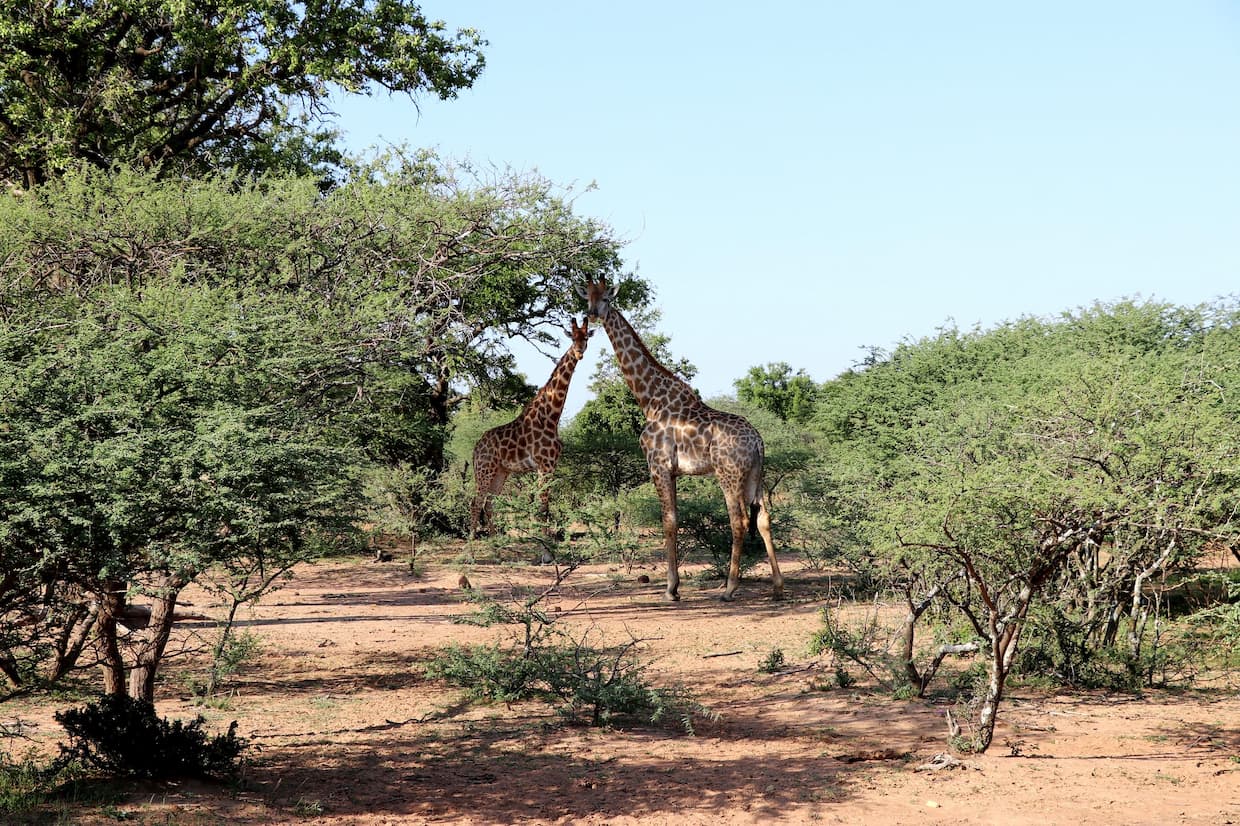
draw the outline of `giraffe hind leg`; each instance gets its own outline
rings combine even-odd
[[[784,594],[784,583],[774,546],[770,523],[770,515],[763,496],[761,466],[757,465],[748,472],[745,486],[744,497],[747,503],[748,527],[750,536],[757,534],[761,536],[772,571],[773,599],[782,599]]]
[[[739,585],[741,564],[747,527],[751,534],[754,528],[754,520],[746,516],[753,512],[752,505],[747,509],[740,494],[729,494],[725,492],[725,500],[729,516],[732,541],[727,577],[726,591],[721,598],[725,601],[732,601]]]
[[[773,599],[782,599],[784,595],[784,582],[779,566],[774,546],[769,513],[764,502],[760,501],[751,508],[756,508],[756,516],[752,521],[756,523],[757,531],[762,537],[767,553],[772,572]]]
[[[476,494],[471,507],[471,538],[476,535],[487,535],[494,530],[493,512],[493,499],[502,489],[506,481],[508,474],[501,469],[489,464],[475,463]]]

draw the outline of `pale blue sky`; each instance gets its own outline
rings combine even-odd
[[[448,102],[379,96],[339,103],[340,125],[354,150],[392,142],[436,147],[446,156],[539,172],[562,185],[599,187],[577,199],[577,212],[605,220],[625,239],[624,260],[655,285],[672,351],[700,368],[695,384],[706,397],[727,394],[751,366],[783,361],[823,382],[860,360],[862,348],[930,334],[950,319],[964,328],[1134,296],[1193,304],[1240,291],[1240,3],[1197,0],[1169,2],[907,2],[623,3],[424,0],[427,15],[483,30],[487,68],[474,87]],[[570,393],[570,415],[589,397],[586,380],[605,341],[599,333]],[[554,362],[514,347],[530,381],[543,382]]]

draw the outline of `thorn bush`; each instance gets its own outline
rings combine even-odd
[[[227,734],[211,737],[203,730],[204,718],[200,716],[188,723],[179,720],[171,721],[157,716],[152,703],[123,696],[108,695],[83,707],[55,713],[55,718],[69,734],[69,745],[61,745],[61,764],[77,760],[84,765],[114,776],[159,779],[182,777],[224,778],[234,775],[238,768],[238,758],[247,743],[236,736],[236,721],[231,724]]]

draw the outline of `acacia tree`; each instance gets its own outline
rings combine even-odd
[[[312,0],[300,4],[282,0],[220,0],[116,2],[55,1],[37,4],[6,4],[0,12],[0,179],[31,188],[83,160],[102,167],[124,162],[197,175],[220,167],[305,172],[318,163],[339,161],[331,128],[330,96],[334,90],[367,95],[378,89],[414,97],[425,92],[447,100],[471,85],[483,68],[482,37],[471,28],[449,31],[445,23],[427,18],[417,5],[403,0]]]
[[[19,593],[27,594],[19,612],[6,605],[5,619],[52,630],[61,614],[87,614],[95,619],[105,692],[152,700],[157,670],[168,642],[179,591],[216,561],[256,555],[304,557],[315,542],[333,542],[350,532],[349,517],[356,507],[356,457],[329,425],[295,403],[295,386],[329,361],[303,332],[306,310],[233,290],[148,284],[139,295],[120,288],[96,291],[88,301],[70,300],[21,308],[4,319],[0,344],[0,419],[4,432],[0,454],[0,546]],[[38,647],[7,648],[9,663],[40,657]],[[47,665],[50,677],[74,664],[59,659]],[[9,679],[20,683],[30,670],[17,666]],[[135,612],[135,599],[148,610]]]
[[[818,389],[816,384],[803,369],[794,374],[791,367],[784,361],[750,368],[745,377],[734,382],[738,399],[742,402],[768,410],[782,420],[803,424],[813,417]]]
[[[0,197],[0,315],[4,384],[0,405],[0,547],[6,602],[0,659],[9,678],[28,679],[34,663],[58,662],[46,675],[61,674],[82,628],[97,628],[107,689],[149,697],[180,589],[212,563],[246,571],[248,558],[283,564],[340,535],[358,503],[353,480],[377,467],[403,462],[432,467],[442,449],[444,392],[504,373],[503,330],[537,339],[556,314],[572,312],[567,269],[613,266],[616,248],[602,226],[577,218],[548,183],[519,176],[471,187],[426,157],[377,169],[326,195],[309,179],[167,181],[142,172],[79,170],[29,193]],[[121,623],[139,593],[151,601],[148,629],[126,650]],[[73,621],[66,645],[53,644]]]
[[[355,397],[366,404],[347,405],[366,448],[383,460],[443,468],[442,445],[450,411],[469,385],[506,388],[514,366],[506,342],[514,336],[558,346],[558,329],[573,311],[572,271],[610,272],[619,266],[616,243],[605,225],[574,215],[568,195],[541,177],[504,172],[476,173],[424,154],[385,158],[355,172],[349,183],[322,195],[311,179],[246,180],[232,175],[196,181],[153,180],[151,175],[122,169],[106,174],[80,168],[51,187],[0,202],[0,294],[10,298],[64,292],[85,296],[103,284],[123,283],[135,287],[162,279],[246,286],[276,294],[297,293],[322,303],[323,336],[352,336],[368,344],[322,379],[315,404],[341,404]]]
[[[948,604],[969,622],[987,657],[988,679],[976,698],[974,728],[967,747],[981,751],[989,746],[999,704],[1033,605],[1051,591],[1056,604],[1069,611],[1100,597],[1097,578],[1079,577],[1076,560],[1106,558],[1105,567],[1123,573],[1106,612],[1126,613],[1134,662],[1143,633],[1142,606],[1149,576],[1191,563],[1205,539],[1232,540],[1240,451],[1232,392],[1240,378],[1235,347],[1235,308],[1178,309],[1164,305],[1120,303],[1049,321],[1026,319],[985,333],[948,330],[933,339],[909,343],[823,394],[830,403],[822,418],[853,447],[842,484],[850,485],[860,531],[882,558],[879,565]]]

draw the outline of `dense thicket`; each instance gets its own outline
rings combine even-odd
[[[450,412],[467,389],[511,388],[508,337],[551,338],[546,328],[572,311],[572,273],[610,273],[619,263],[606,227],[575,216],[561,192],[535,176],[497,174],[485,180],[424,157],[378,165],[324,195],[312,179],[223,177],[174,181],[139,172],[80,169],[29,193],[0,197],[0,571],[0,666],[12,686],[59,676],[77,661],[89,634],[98,629],[108,692],[129,694],[149,700],[179,590],[213,564],[256,558],[278,566],[347,535],[361,506],[360,482],[375,469],[401,467],[438,472]],[[139,596],[151,606],[144,632],[123,638],[116,624],[133,623],[132,603]]]
[[[1043,601],[1050,616],[1040,620],[1057,634],[1058,656],[1045,666],[1078,669],[1091,652],[1113,649],[1135,679],[1153,677],[1148,623],[1158,592],[1152,582],[1192,568],[1206,547],[1235,547],[1240,473],[1240,309],[1235,302],[1188,309],[1159,303],[1101,305],[1053,319],[1023,319],[988,331],[947,329],[932,338],[908,342],[823,386],[816,420],[833,469],[830,474],[854,537],[874,571],[906,594],[910,617],[903,657],[910,681],[920,677],[913,661],[913,623],[933,604],[960,618],[989,660],[987,683],[978,696],[974,748],[987,747],[1006,678],[1017,661],[1018,645]]]

